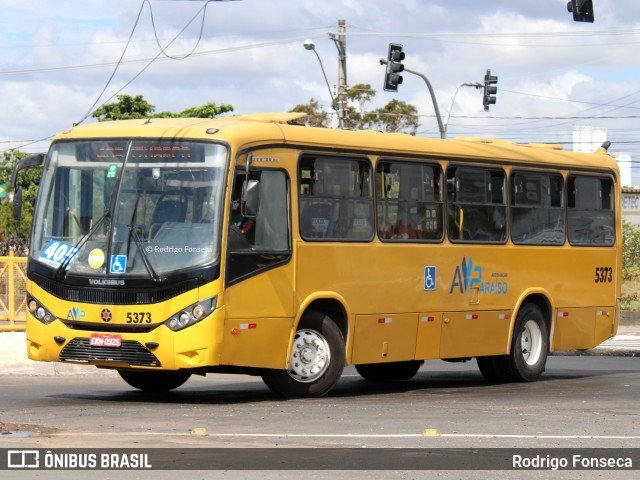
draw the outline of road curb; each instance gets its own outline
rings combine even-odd
[[[640,357],[640,352],[636,349],[601,347],[597,347],[589,350],[573,350],[554,352],[549,355],[551,356],[595,356],[618,357]]]

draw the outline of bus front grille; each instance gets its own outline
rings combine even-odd
[[[60,359],[64,361],[77,362],[89,362],[96,361],[103,362],[124,363],[129,365],[161,367],[161,363],[150,351],[137,341],[123,340],[121,346],[116,348],[91,346],[89,338],[75,338],[64,347],[60,354]]]
[[[165,301],[192,290],[198,286],[197,280],[192,279],[177,283],[173,282],[169,285],[152,289],[138,289],[134,288],[116,289],[101,287],[84,287],[67,285],[46,278],[37,274],[32,274],[30,277],[34,283],[47,292],[61,299],[69,301],[97,304],[112,305],[150,304]]]

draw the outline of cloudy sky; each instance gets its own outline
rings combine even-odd
[[[424,73],[432,83],[442,115],[446,115],[451,98],[458,84],[481,82],[488,67],[499,78],[497,102],[488,113],[483,111],[481,90],[463,87],[457,96],[448,126],[449,137],[460,135],[495,137],[523,142],[554,142],[570,148],[574,126],[606,130],[614,152],[632,152],[640,163],[640,54],[640,3],[636,0],[594,0],[595,23],[575,23],[563,0],[247,0],[212,2],[190,0],[0,0],[0,152],[14,147],[27,152],[46,150],[48,141],[34,143],[83,120],[96,106],[114,101],[117,94],[142,95],[160,111],[178,111],[208,102],[231,104],[237,114],[265,111],[287,111],[313,97],[327,108],[331,102],[317,57],[303,47],[305,38],[314,40],[332,86],[337,83],[337,50],[327,33],[336,32],[339,18],[347,24],[347,84],[368,83],[378,90],[373,109],[395,98],[414,104],[420,112],[419,136],[439,136],[434,109],[423,80],[407,72],[397,94],[382,91],[384,69],[377,60],[386,56],[389,42],[404,44],[406,67]]]

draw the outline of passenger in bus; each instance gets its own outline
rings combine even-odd
[[[419,238],[418,232],[409,224],[405,224],[402,220],[398,219],[394,225],[388,225],[384,230],[383,237],[389,239],[399,239],[403,240]]]
[[[254,229],[255,225],[255,217],[246,217],[242,215],[240,207],[240,195],[232,201],[232,215],[231,222],[232,226],[237,226],[239,230],[250,242],[250,243],[254,243],[254,239],[255,233]]]
[[[236,249],[249,248],[255,244],[255,217],[243,217],[241,210],[241,197],[240,193],[242,188],[242,182],[239,183],[234,190],[234,196],[232,202],[232,208],[230,224],[229,243],[231,247]]]

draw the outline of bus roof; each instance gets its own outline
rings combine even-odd
[[[484,159],[555,165],[571,165],[613,170],[618,171],[617,162],[607,154],[604,147],[593,153],[569,152],[554,144],[522,144],[509,141],[470,137],[462,137],[446,140],[370,130],[355,131],[310,127],[294,123],[305,113],[283,112],[279,113],[258,113],[240,116],[230,116],[213,119],[191,118],[158,118],[97,122],[73,127],[57,135],[53,141],[77,139],[118,138],[147,138],[223,140],[233,145],[245,148],[265,144],[290,144],[310,149],[330,146],[334,149],[358,152],[366,150],[388,155],[420,155],[461,159]]]

